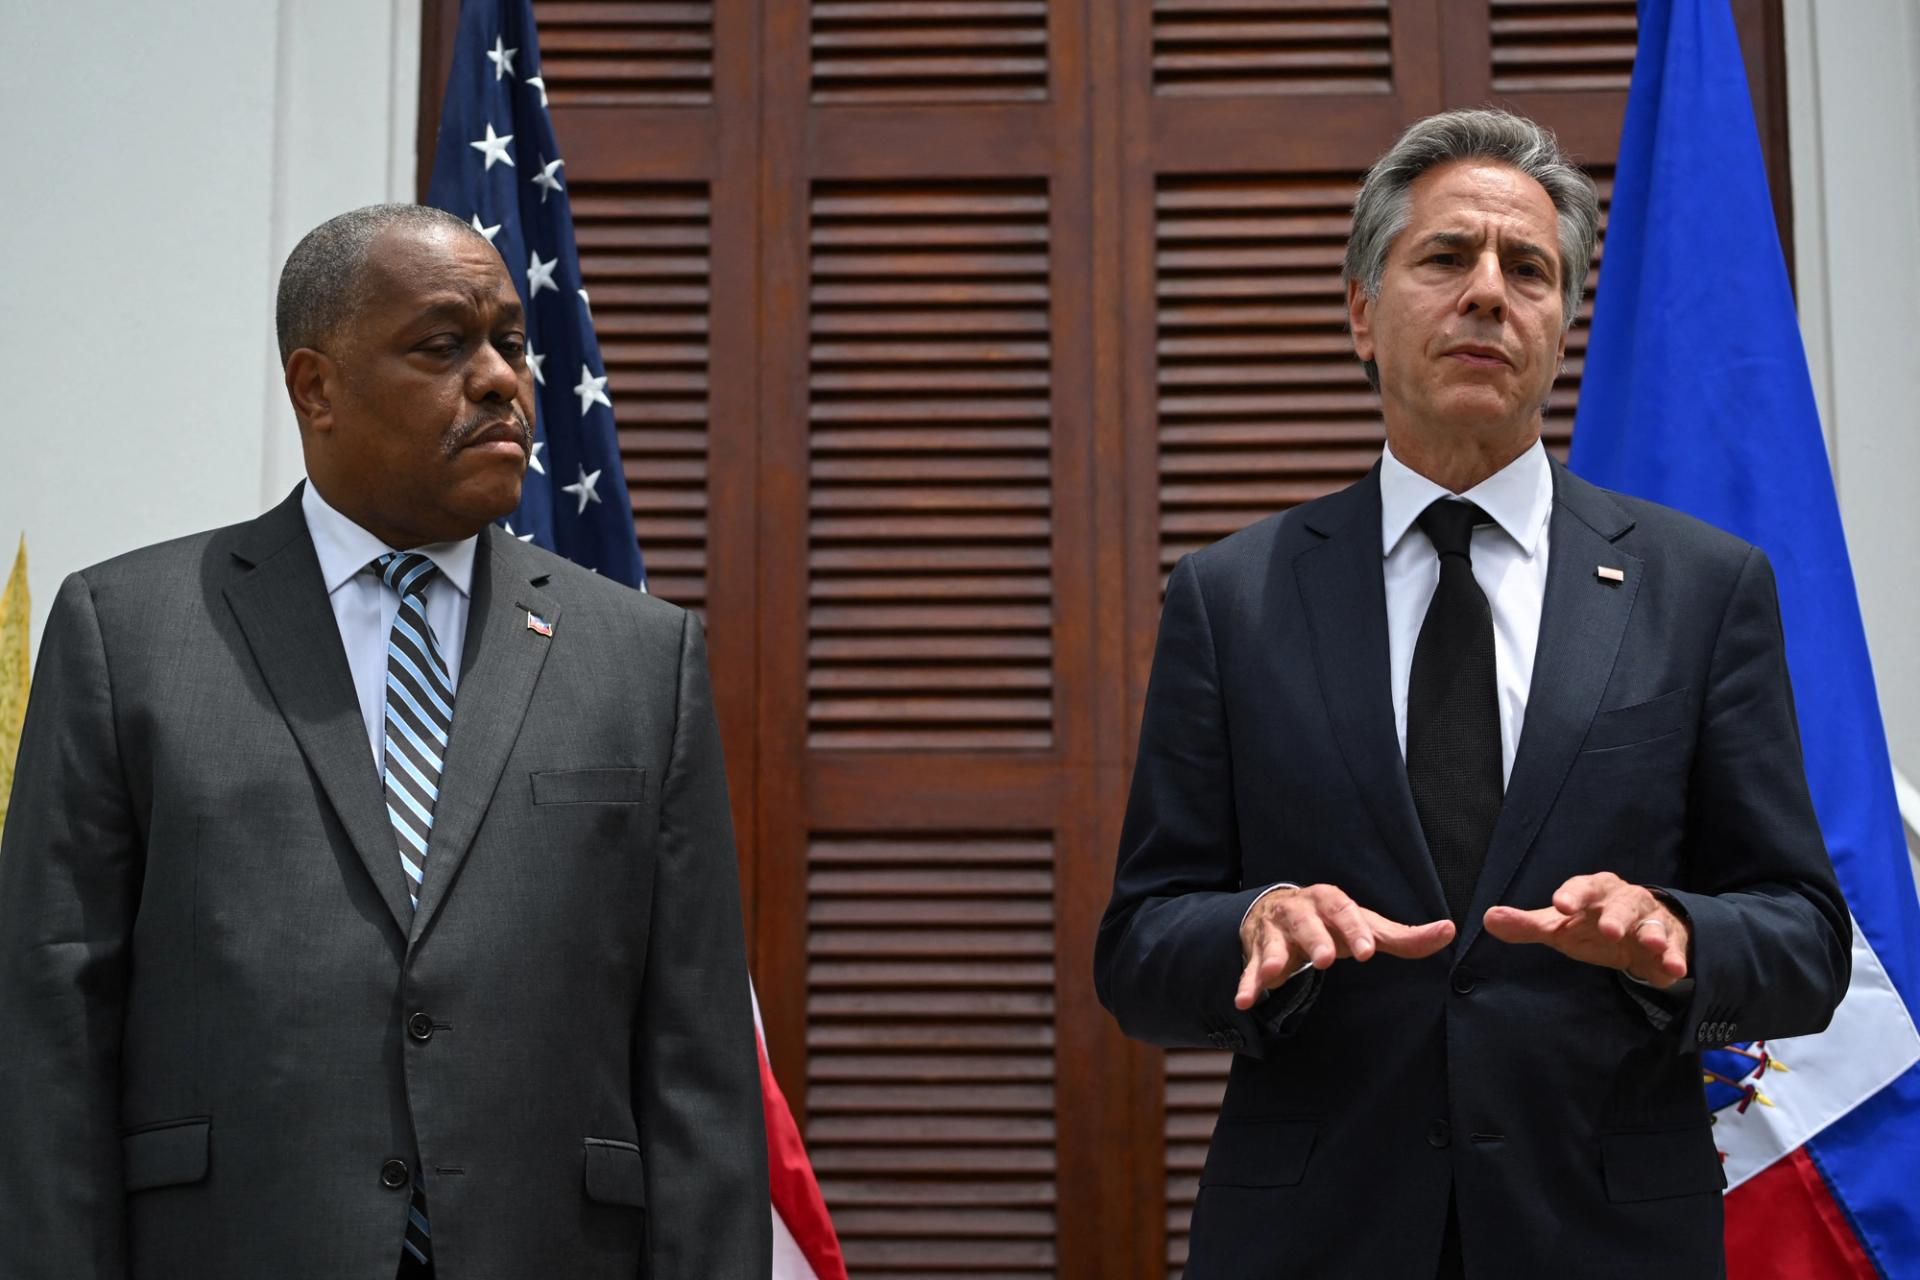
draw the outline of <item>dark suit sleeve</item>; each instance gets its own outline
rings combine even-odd
[[[124,1277],[124,1212],[119,1130],[119,1065],[130,934],[138,902],[142,846],[118,751],[107,657],[89,587],[76,574],[65,581],[54,602],[39,652],[0,854],[0,1223],[0,1276]]]
[[[636,1108],[647,1175],[650,1276],[658,1280],[757,1280],[770,1272],[771,1214],[758,1056],[749,998],[736,859],[722,752],[713,707],[704,635],[691,613],[684,623],[673,748],[664,784],[646,975],[635,1034]]]
[[[1749,552],[1723,614],[1705,695],[1688,803],[1687,855],[1683,883],[1667,888],[1691,920],[1694,992],[1675,1028],[1682,1052],[1704,1044],[1808,1034],[1824,1029],[1846,989],[1850,971],[1851,927],[1808,792],[1772,572],[1763,552]]]
[[[1136,762],[1111,899],[1100,926],[1095,953],[1096,992],[1128,1035],[1162,1046],[1221,1046],[1260,1056],[1272,1041],[1283,1036],[1311,1002],[1323,975],[1311,970],[1245,1013],[1231,1003],[1243,968],[1238,927],[1250,903],[1268,886],[1243,887],[1228,732],[1211,627],[1195,564],[1189,557],[1177,565],[1169,582],[1145,705]]]

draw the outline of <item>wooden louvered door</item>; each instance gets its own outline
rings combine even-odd
[[[1125,1248],[1100,1227],[1100,1183],[1082,1163],[1103,1146],[1103,1047],[1115,1041],[1093,1001],[1088,956],[1109,855],[1098,840],[1092,484],[1090,217],[1082,3],[1036,0],[818,0],[764,8],[762,495],[758,968],[773,1053],[781,1060],[852,1271],[866,1277],[1121,1275]]]
[[[775,1068],[798,1115],[855,1277],[1175,1277],[1226,1062],[1210,1051],[1155,1052],[1124,1040],[1092,996],[1090,947],[1106,895],[1164,579],[1178,555],[1361,475],[1382,443],[1377,406],[1351,356],[1337,271],[1355,182],[1409,120],[1445,106],[1502,101],[1552,124],[1607,188],[1635,39],[1632,0],[537,0],[546,74],[641,537],[657,593],[705,613],[738,826],[752,957]],[[1735,0],[1775,178],[1785,169],[1779,0]],[[422,155],[429,158],[455,0],[425,0]],[[1565,448],[1584,347],[1581,326],[1549,418],[1549,442]]]

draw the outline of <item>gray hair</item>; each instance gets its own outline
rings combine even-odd
[[[406,230],[453,229],[470,236],[480,235],[470,224],[441,209],[417,204],[395,203],[368,206],[337,215],[306,234],[293,249],[280,274],[276,304],[276,334],[283,367],[294,349],[317,346],[331,336],[366,300],[366,262],[371,245],[382,233],[395,228]]]
[[[1562,284],[1563,327],[1570,329],[1577,315],[1595,249],[1599,219],[1597,192],[1591,179],[1568,159],[1551,132],[1528,118],[1490,108],[1443,112],[1413,123],[1367,173],[1355,201],[1353,224],[1342,267],[1343,282],[1358,281],[1367,297],[1377,299],[1391,245],[1410,220],[1409,186],[1424,172],[1458,160],[1482,160],[1508,164],[1540,183],[1558,213]],[[1371,386],[1379,391],[1378,363],[1371,360],[1362,362]]]

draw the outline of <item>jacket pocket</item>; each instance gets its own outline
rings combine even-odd
[[[1630,746],[1664,737],[1685,727],[1688,721],[1690,689],[1684,687],[1631,706],[1597,712],[1581,746],[1587,753]]]
[[[1602,1133],[1600,1137],[1602,1165],[1607,1196],[1613,1202],[1634,1202],[1710,1192],[1719,1193],[1727,1184],[1708,1126],[1698,1125],[1680,1129]]]
[[[631,768],[592,768],[585,769],[536,772],[531,774],[533,802],[539,804],[638,804],[646,799],[646,770]]]
[[[122,1138],[123,1179],[126,1191],[135,1191],[200,1182],[207,1176],[209,1166],[210,1118],[191,1117],[141,1126],[126,1132]]]
[[[584,1141],[584,1185],[587,1198],[598,1203],[629,1206],[644,1209],[646,1205],[644,1164],[638,1146],[624,1141],[586,1137]]]
[[[1317,1120],[1300,1118],[1222,1119],[1217,1123],[1200,1179],[1200,1186],[1270,1187],[1296,1185],[1302,1180],[1319,1126]]]

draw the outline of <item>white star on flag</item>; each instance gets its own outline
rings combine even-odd
[[[513,69],[513,60],[519,49],[505,47],[503,37],[497,37],[494,49],[487,52],[486,57],[496,65],[496,83]]]
[[[504,530],[508,535],[513,536],[523,542],[530,542],[534,537],[534,533],[528,533],[523,535],[515,533],[510,521],[502,521]]]
[[[490,244],[494,243],[495,237],[501,228],[501,224],[496,224],[490,227],[484,226],[478,213],[476,211],[471,224],[473,229],[483,235]]]
[[[526,350],[526,360],[533,373],[538,385],[544,386],[543,364],[546,356],[535,352],[529,340]]]
[[[514,162],[507,152],[507,146],[515,136],[510,134],[503,136],[497,135],[489,121],[486,125],[486,138],[471,142],[470,146],[484,153],[486,162],[482,172],[489,171],[495,162],[505,162],[511,167],[515,167]]]
[[[534,76],[526,79],[525,83],[539,89],[541,97],[541,105],[543,109],[548,107],[547,91],[542,77]]]
[[[535,471],[541,474],[546,474],[546,469],[540,458],[540,452],[545,446],[545,441],[535,441],[532,445],[529,457],[529,466]]]
[[[591,372],[590,367],[583,363],[581,382],[573,389],[581,398],[580,412],[584,416],[595,402],[611,408],[611,402],[604,390],[608,381],[607,376],[594,376]]]
[[[528,300],[536,297],[543,287],[557,292],[558,287],[553,280],[553,273],[558,264],[558,259],[543,262],[536,250],[531,252],[530,264],[528,270]]]
[[[551,162],[545,162],[542,156],[541,170],[533,176],[532,182],[543,189],[541,200],[544,205],[549,194],[565,189],[556,176],[557,172],[565,163],[563,159],[557,159]]]
[[[580,479],[578,483],[563,486],[563,491],[577,495],[579,504],[576,514],[583,515],[589,503],[600,503],[601,499],[595,487],[602,471],[598,470],[588,473],[582,465],[579,469]]]
[[[591,320],[591,307],[588,292],[584,287],[576,291],[586,309]]]

